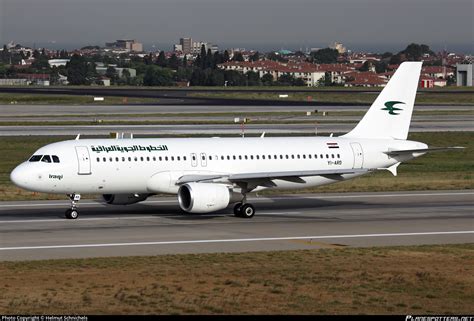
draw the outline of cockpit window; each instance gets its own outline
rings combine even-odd
[[[41,160],[41,162],[51,163],[51,157],[48,155],[44,155]]]
[[[52,159],[54,163],[59,163],[60,161],[58,157],[59,156],[54,155],[53,154]]]
[[[29,160],[29,162],[39,162],[42,157],[42,155],[33,155]]]

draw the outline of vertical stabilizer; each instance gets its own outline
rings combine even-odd
[[[380,138],[407,139],[411,119],[422,65],[422,62],[403,62],[396,71],[384,89],[383,89],[362,119],[353,130],[343,137]]]

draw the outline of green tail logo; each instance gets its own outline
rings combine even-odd
[[[397,111],[404,110],[401,108],[394,107],[394,105],[399,104],[405,104],[404,102],[396,101],[389,101],[384,104],[387,107],[380,109],[382,110],[386,110],[388,111],[390,115],[398,115],[400,114],[395,112]]]

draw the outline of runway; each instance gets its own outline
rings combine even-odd
[[[175,198],[152,198],[142,203],[128,206],[109,206],[96,201],[84,200],[79,203],[80,217],[77,221],[63,219],[64,210],[68,207],[67,201],[0,202],[0,260],[30,260],[43,259],[166,254],[311,249],[324,247],[406,245],[419,244],[468,243],[474,242],[474,190],[460,191],[427,191],[405,192],[282,195],[271,197],[253,197],[248,200],[255,205],[258,214],[252,219],[234,218],[231,208],[215,213],[201,215],[183,214],[179,209]]]
[[[204,134],[211,135],[215,134],[236,135],[240,135],[242,131],[241,125],[228,122],[230,124],[182,124],[160,125],[72,125],[65,126],[61,125],[55,126],[51,125],[33,126],[0,126],[0,136],[61,136],[82,134],[83,135],[103,135],[108,136],[110,132],[127,132],[136,135],[189,135]],[[325,123],[313,124],[309,123],[297,124],[254,124],[250,123],[245,125],[245,133],[250,134],[261,134],[264,132],[274,134],[295,134],[333,133],[348,132],[354,128],[357,122],[350,123]],[[410,132],[427,132],[470,131],[474,130],[471,120],[449,121],[439,120],[441,121],[412,121],[410,128]]]
[[[1,117],[10,116],[49,115],[53,116],[62,115],[82,115],[111,114],[121,115],[132,114],[174,113],[235,113],[268,112],[303,112],[316,110],[321,111],[367,111],[370,105],[362,106],[358,105],[350,106],[346,105],[310,106],[283,106],[285,105],[274,106],[230,105],[29,105],[14,104],[10,105],[0,105],[0,113]],[[451,110],[461,110],[472,111],[474,107],[462,105],[416,105],[415,110],[431,111],[436,110],[448,111]]]

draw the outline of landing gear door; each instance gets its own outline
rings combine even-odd
[[[88,149],[88,147],[84,146],[77,146],[76,148],[75,146],[78,162],[78,174],[81,175],[90,175],[91,173],[91,164],[90,157]]]
[[[363,152],[361,145],[358,143],[352,143],[350,144],[353,152],[354,159],[353,168],[355,169],[359,169],[363,167],[363,163],[364,159]]]

